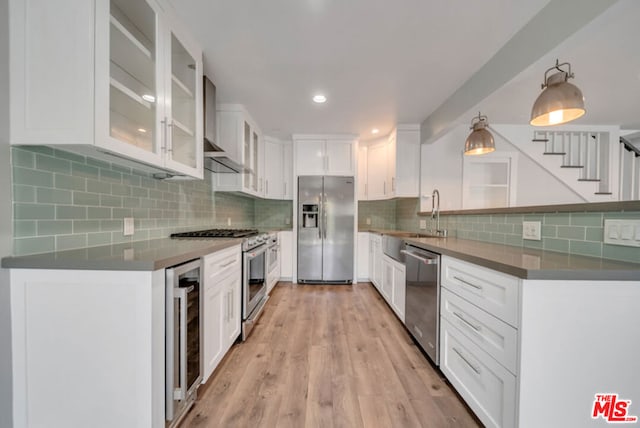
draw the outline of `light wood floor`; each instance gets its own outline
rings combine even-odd
[[[208,381],[199,391],[199,399],[184,420],[182,427],[402,427],[476,427],[480,425],[449,386],[416,347],[402,325],[371,284],[365,283],[348,286],[302,285],[282,283],[275,287],[259,322],[246,342],[234,346]]]

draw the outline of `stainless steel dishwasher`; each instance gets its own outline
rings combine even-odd
[[[407,244],[402,252],[405,256],[406,276],[406,294],[405,325],[414,338],[435,364],[439,366],[439,313],[440,291],[440,255],[411,245]]]

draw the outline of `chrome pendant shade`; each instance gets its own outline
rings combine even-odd
[[[478,113],[478,116],[472,119],[470,129],[473,130],[466,140],[465,144],[464,155],[478,155],[487,154],[495,151],[495,142],[493,136],[486,128],[488,125],[487,117]]]
[[[577,119],[585,114],[584,98],[580,89],[576,86],[568,82],[568,79],[574,77],[569,63],[565,63],[559,64],[557,59],[556,65],[545,72],[544,79],[542,86],[543,91],[536,100],[532,108],[530,124],[534,126],[545,126],[561,124]],[[558,71],[547,78],[548,73],[554,70]],[[567,66],[568,71],[561,69],[562,66]]]

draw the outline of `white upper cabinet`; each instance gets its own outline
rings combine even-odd
[[[279,141],[265,136],[264,141],[264,197],[268,199],[284,199],[284,145]]]
[[[297,176],[304,175],[315,175],[356,176],[355,163],[356,152],[357,146],[355,136],[320,136],[294,135],[295,167]]]
[[[363,144],[358,147],[358,161],[357,172],[358,200],[367,200],[368,188],[367,172],[368,168],[368,147]]]
[[[202,179],[202,65],[201,50],[166,7],[162,8],[152,0],[98,0],[91,2],[76,0],[47,1],[43,0],[23,1],[11,0],[11,143],[22,145],[50,145],[92,156],[105,158],[104,153],[113,154],[106,159],[117,163],[121,157],[164,171]]]
[[[218,144],[224,151],[229,158],[244,166],[244,171],[238,174],[234,173],[217,173],[212,175],[215,190],[224,191],[242,192],[254,196],[262,197],[264,193],[264,162],[262,158],[264,151],[262,147],[263,141],[262,133],[256,123],[242,105],[232,104],[221,104],[217,106]]]
[[[359,185],[366,187],[366,197],[362,197],[362,192],[359,192],[359,199],[377,200],[398,197],[419,197],[420,149],[419,125],[399,125],[388,137],[372,141],[367,144],[367,164],[366,183]]]
[[[283,146],[283,163],[284,161],[283,170],[283,189],[284,187],[283,199],[288,200],[293,200],[293,149],[291,141],[286,141]]]

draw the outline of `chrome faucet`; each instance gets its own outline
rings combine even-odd
[[[439,217],[440,215],[440,195],[438,190],[434,189],[431,199],[432,199],[432,208],[431,219],[436,218],[436,226],[435,235],[446,237],[447,233],[446,229],[440,229]],[[437,205],[436,202],[436,196],[437,198]]]

